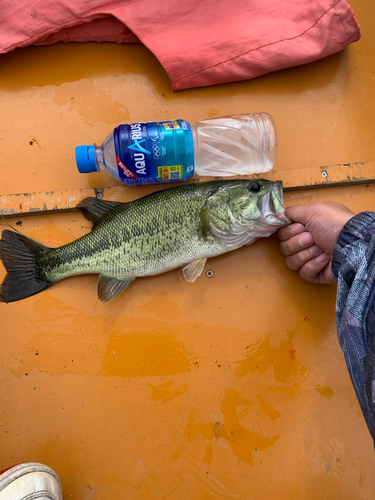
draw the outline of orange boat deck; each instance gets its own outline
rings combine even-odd
[[[287,269],[275,236],[209,261],[202,276],[194,283],[177,282],[178,271],[135,281],[118,299],[106,304],[97,302],[95,276],[72,277],[23,302],[0,306],[2,345],[0,360],[0,470],[26,460],[48,464],[59,474],[66,499],[80,500],[191,499],[364,499],[375,499],[375,462],[372,440],[366,426],[348,374],[335,329],[335,287],[312,285]],[[145,47],[110,44],[60,44],[48,47],[30,47],[0,56],[0,153],[2,161],[0,199],[18,211],[15,194],[53,192],[50,206],[73,208],[72,196],[58,193],[109,187],[125,199],[132,199],[159,187],[119,189],[116,181],[105,174],[80,175],[75,167],[74,146],[101,142],[117,123],[179,117],[190,121],[232,113],[266,111],[272,115],[278,128],[279,152],[273,175],[297,187],[318,180],[323,166],[338,165],[336,182],[344,182],[353,163],[364,169],[351,177],[363,184],[287,192],[285,205],[326,200],[342,202],[355,211],[372,210],[375,204],[375,103],[374,99],[375,29],[371,2],[351,2],[362,28],[362,39],[335,56],[250,81],[172,93],[168,79],[155,57]],[[48,246],[60,246],[88,232],[91,226],[78,211],[27,216],[28,204],[21,215],[6,220],[17,229]],[[6,274],[1,266],[0,279]]]

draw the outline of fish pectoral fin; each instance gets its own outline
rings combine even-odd
[[[108,302],[119,296],[129,285],[136,278],[129,278],[125,280],[120,280],[116,278],[107,277],[103,275],[99,275],[98,284],[98,299],[104,302]]]
[[[179,279],[180,280],[184,278],[189,282],[194,282],[201,274],[203,270],[207,260],[207,258],[201,258],[203,259],[198,259],[193,261],[180,270],[180,274]]]
[[[104,200],[99,200],[94,197],[88,197],[81,200],[76,207],[80,209],[86,219],[87,219],[95,225],[98,222],[108,213],[115,208],[123,204],[119,202],[112,202]]]
[[[199,215],[202,225],[202,235],[204,240],[207,240],[208,235],[209,231],[210,221],[210,217],[208,212],[206,208],[205,208],[200,211]]]

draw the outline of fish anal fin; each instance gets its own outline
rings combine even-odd
[[[124,280],[120,280],[116,278],[108,277],[103,275],[99,275],[98,284],[98,298],[103,302],[108,302],[119,296],[130,284],[136,278],[129,278]]]
[[[207,260],[207,258],[202,258],[193,261],[188,264],[183,268],[180,271],[179,280],[183,279],[184,278],[189,282],[194,282],[201,274],[203,270]]]
[[[87,197],[80,201],[76,207],[80,209],[85,217],[87,219],[95,225],[97,223],[106,215],[112,210],[117,207],[123,203],[118,202],[114,202],[103,200],[99,200],[94,197]]]

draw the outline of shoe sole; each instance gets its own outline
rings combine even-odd
[[[10,498],[17,500],[30,500],[39,499],[62,500],[62,490],[59,478],[55,472],[47,466],[39,463],[25,463],[17,465],[6,470],[0,476],[0,500],[6,500]]]

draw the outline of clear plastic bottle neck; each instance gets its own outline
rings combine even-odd
[[[97,171],[100,172],[103,170],[105,170],[105,166],[103,150],[102,146],[98,146],[95,144],[94,143],[95,153],[95,162]]]
[[[103,170],[107,172],[114,178],[121,181],[119,175],[117,163],[116,154],[113,130],[105,140],[101,146],[95,145],[95,151],[96,165],[99,172]]]

